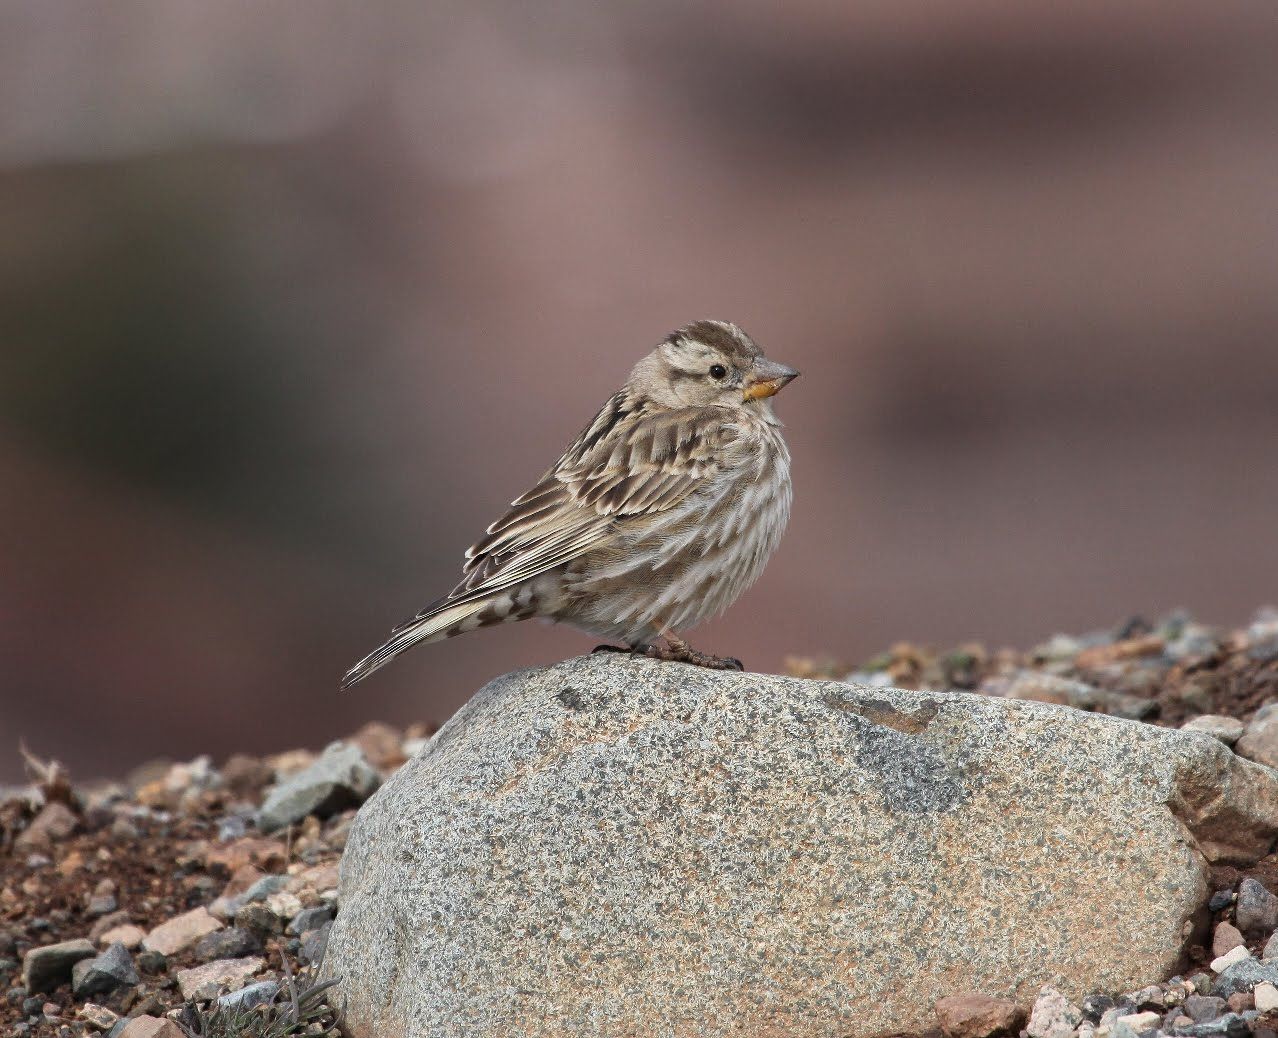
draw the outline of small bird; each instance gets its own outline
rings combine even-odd
[[[349,670],[341,686],[348,689],[412,646],[436,642],[483,627],[539,617],[570,624],[625,644],[598,648],[719,669],[743,669],[739,660],[698,653],[678,633],[727,609],[757,578],[781,539],[791,508],[790,456],[769,399],[800,373],[768,358],[741,328],[729,322],[702,319],[674,332],[636,365],[627,381],[558,460],[466,553],[461,582],[446,596],[394,629],[388,641]]]

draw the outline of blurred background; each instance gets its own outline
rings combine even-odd
[[[144,759],[316,747],[370,720],[441,722],[489,677],[591,649],[597,638],[527,623],[417,650],[348,695],[337,694],[339,675],[401,620],[454,584],[464,547],[558,455],[643,353],[672,328],[705,315],[735,320],[804,376],[777,401],[793,449],[796,507],[789,534],[760,584],[694,641],[772,671],[792,652],[862,660],[898,640],[1019,644],[1185,606],[1207,622],[1236,625],[1278,595],[1278,16],[1272,2],[1006,4],[992,0],[594,4],[584,0],[264,4],[191,0],[97,6],[45,0],[0,7],[0,781],[18,776],[17,739],[84,777],[120,774]]]

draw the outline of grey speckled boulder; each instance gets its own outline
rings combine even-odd
[[[1076,998],[1091,990],[1129,990],[1172,973],[1192,930],[1205,922],[1205,858],[1243,862],[1263,854],[1278,831],[1278,774],[1236,757],[1216,739],[1035,703],[703,671],[683,665],[599,655],[504,677],[488,685],[364,806],[350,834],[341,874],[341,909],[329,937],[327,962],[356,1038],[529,1036],[855,1038],[930,1028],[936,998],[975,990],[1028,1005],[1045,982]]]

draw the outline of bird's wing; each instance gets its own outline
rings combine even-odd
[[[619,521],[666,511],[688,497],[723,468],[722,450],[738,436],[735,425],[726,423],[724,410],[712,408],[659,410],[618,393],[535,487],[513,502],[505,515],[489,527],[487,535],[467,552],[463,579],[445,601],[473,600],[533,578],[607,543]]]
[[[386,643],[352,667],[343,680],[343,689],[354,685],[415,644],[459,633],[490,596],[553,569],[609,542],[619,524],[668,510],[701,488],[724,467],[724,451],[739,434],[722,409],[658,410],[623,393],[612,398],[548,473],[528,492],[513,502],[508,512],[488,529],[487,536],[467,552],[463,581],[447,596],[395,628]]]

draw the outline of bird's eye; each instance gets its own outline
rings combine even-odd
[[[727,374],[727,370],[723,365],[715,364],[710,367],[709,372],[710,376],[717,380],[724,378]]]

